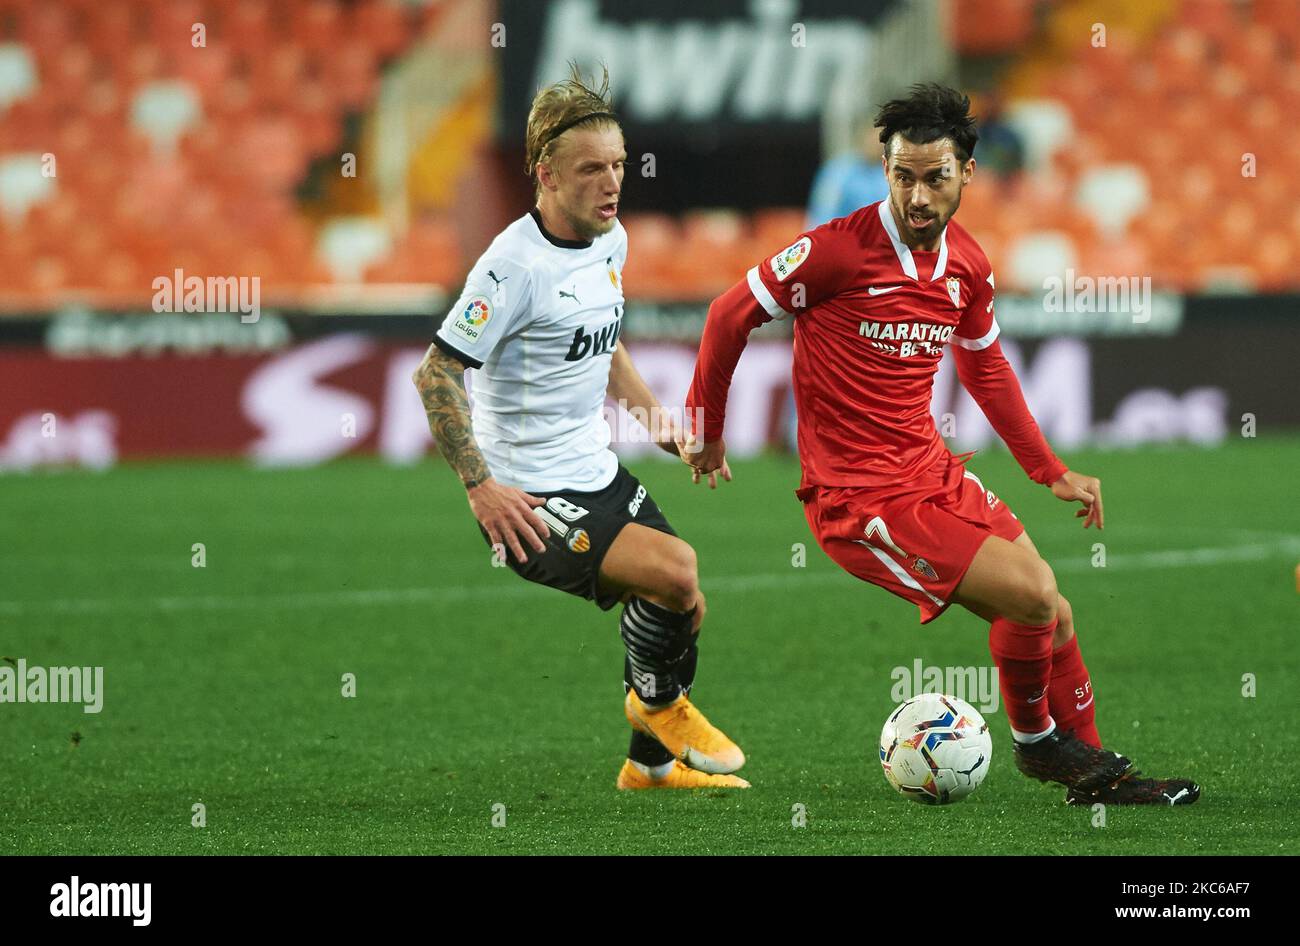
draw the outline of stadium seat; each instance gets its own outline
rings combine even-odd
[[[392,239],[388,230],[381,222],[367,218],[339,218],[328,222],[321,228],[317,245],[317,256],[329,269],[337,282],[360,282],[367,267],[383,260],[392,251]]]
[[[69,267],[61,255],[50,254],[37,257],[31,264],[30,287],[40,301],[51,301],[58,296],[60,291],[69,286]]]
[[[288,115],[262,117],[240,123],[238,155],[241,173],[247,176],[247,190],[254,191],[285,192],[305,171],[306,158],[296,125]]]
[[[345,34],[344,16],[339,6],[330,0],[314,0],[299,9],[293,18],[292,39],[306,49],[328,54]]]
[[[349,6],[349,21],[345,27],[347,34],[366,37],[377,55],[385,59],[395,54],[407,40],[407,9],[395,2],[379,2]]]
[[[756,211],[752,223],[754,239],[758,255],[774,253],[788,245],[807,227],[806,211],[799,208],[772,208]]]
[[[1297,16],[1294,0],[1252,0],[1251,9],[1253,23],[1268,30],[1289,46],[1293,53],[1300,49],[1300,16]]]
[[[954,18],[952,33],[955,47],[958,52],[968,55],[988,55],[1007,52],[1018,48],[1030,37],[1033,27],[1033,0],[964,0],[952,7]]]
[[[271,6],[268,0],[235,0],[225,6],[221,31],[224,41],[231,42],[237,39],[240,44],[254,50],[263,50],[271,44],[273,36],[273,28],[271,20]]]
[[[1151,262],[1147,243],[1139,238],[1131,236],[1112,239],[1104,238],[1093,240],[1081,249],[1080,272],[1092,276],[1128,276],[1151,275]]]
[[[1210,47],[1207,37],[1202,33],[1189,27],[1180,27],[1158,39],[1150,51],[1153,66],[1157,70],[1162,88],[1168,92],[1193,94],[1202,89],[1210,58]]]
[[[131,104],[131,125],[150,139],[156,149],[164,151],[174,150],[178,137],[197,125],[202,116],[199,98],[193,87],[187,81],[153,81],[139,90]]]
[[[26,97],[35,91],[38,85],[38,80],[35,65],[29,51],[24,45],[16,43],[0,43],[0,109],[6,108],[12,103]]]
[[[193,54],[179,57],[176,64],[177,76],[193,86],[202,100],[206,100],[219,90],[222,84],[228,80],[233,68],[233,56],[230,47],[223,44],[209,44],[206,48],[193,50]]]
[[[755,261],[746,221],[737,211],[728,209],[710,209],[686,212],[681,219],[685,244],[683,254],[687,259],[706,261],[708,266],[721,272],[726,280],[725,288],[735,281],[735,277],[745,272]],[[712,282],[712,278],[707,276],[707,281]]]
[[[1007,251],[1007,259],[1004,265],[1010,286],[1025,291],[1040,291],[1047,277],[1063,277],[1067,269],[1078,269],[1079,260],[1075,243],[1067,234],[1057,231],[1044,230],[1024,232],[1014,240]]]
[[[1241,22],[1237,15],[1237,5],[1219,0],[1182,0],[1179,9],[1181,23],[1190,30],[1210,40],[1224,39],[1240,28]]]
[[[1257,250],[1254,268],[1261,288],[1273,292],[1283,291],[1294,283],[1294,274],[1300,266],[1300,239],[1281,227],[1266,230],[1255,242]]]
[[[1096,167],[1085,173],[1079,181],[1075,193],[1075,200],[1079,208],[1090,217],[1100,232],[1111,238],[1116,238],[1125,232],[1131,219],[1147,207],[1150,200],[1150,191],[1146,174],[1134,164],[1111,164]]]
[[[1031,170],[1044,168],[1053,154],[1069,140],[1073,132],[1073,121],[1069,110],[1059,102],[1049,99],[1023,99],[1011,102],[1006,109],[1005,120],[1020,136],[1024,143],[1026,167]]]
[[[450,284],[461,278],[459,238],[454,223],[437,216],[432,216],[415,221],[389,257],[371,265],[365,272],[366,282],[419,283]]]
[[[71,7],[64,4],[54,3],[32,4],[17,21],[17,37],[33,49],[51,52],[56,51],[72,39],[74,27]]]
[[[43,156],[37,152],[0,156],[0,210],[12,225],[22,220],[33,206],[52,198],[56,191],[56,178],[47,176],[43,172]]]

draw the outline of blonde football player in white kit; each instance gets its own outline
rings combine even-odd
[[[575,67],[571,78],[539,91],[533,102],[526,132],[527,171],[536,184],[536,206],[501,232],[470,272],[461,295],[448,313],[414,377],[440,451],[465,484],[469,506],[485,538],[521,577],[590,599],[605,611],[621,604],[620,631],[626,647],[624,710],[633,731],[628,756],[616,781],[619,788],[748,787],[734,772],[745,762],[742,751],[699,712],[689,697],[698,658],[697,638],[705,610],[693,549],[677,536],[651,497],[609,449],[610,432],[602,414],[606,395],[656,421],[651,432],[668,452],[682,454],[681,434],[644,383],[620,340],[624,301],[621,273],[627,254],[626,234],[617,218],[626,154],[621,129],[611,109],[607,74],[598,89],[585,83]],[[464,385],[465,369],[476,369],[471,413]]]

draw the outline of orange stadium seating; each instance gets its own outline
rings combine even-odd
[[[332,278],[317,258],[313,229],[294,194],[315,159],[338,154],[347,113],[366,108],[375,97],[381,64],[401,52],[438,8],[423,11],[388,2],[342,4],[328,0],[137,0],[114,3],[80,0],[43,4],[0,0],[0,265],[4,273],[0,291],[10,305],[45,305],[64,292],[86,290],[129,305],[147,301],[150,278],[179,266],[194,274],[258,272],[267,294]],[[41,173],[43,154],[54,155],[56,171],[52,179]],[[204,25],[206,46],[192,45],[194,24]],[[410,266],[393,276],[415,278]]]
[[[403,234],[378,234],[344,223],[331,232],[359,240],[369,254],[346,266],[326,252],[326,229],[301,192],[315,162],[338,159],[351,117],[374,105],[383,66],[402,56],[444,8],[369,0],[0,0],[0,304],[8,310],[47,307],[72,293],[122,305],[141,305],[153,277],[178,267],[195,274],[260,273],[264,295],[288,297],[299,287],[360,278],[372,282],[456,283],[464,274],[472,247],[461,246],[449,212],[417,212]],[[1073,4],[1036,0],[967,0],[954,6],[957,52],[1005,61],[1007,119],[1026,141],[1026,170],[1004,178],[984,173],[966,195],[960,220],[982,241],[1006,287],[1034,288],[1044,272],[1070,267],[1080,274],[1151,274],[1162,285],[1192,291],[1228,282],[1269,291],[1300,287],[1300,180],[1288,171],[1300,146],[1300,21],[1293,0],[1154,0],[1132,27],[1119,15],[1105,48],[1080,38]],[[663,300],[701,299],[721,291],[804,228],[799,208],[624,216],[633,250],[626,275],[628,294]],[[204,24],[207,46],[191,45],[195,24]],[[1017,60],[1017,51],[1036,44],[1041,52]],[[58,162],[54,177],[44,169],[47,154]]]
[[[962,212],[969,229],[1006,238],[1010,229],[1029,236],[1045,228],[1070,232],[1079,272],[1151,273],[1159,283],[1191,290],[1208,288],[1228,273],[1242,287],[1272,290],[1296,287],[1300,251],[1300,185],[1285,169],[1300,140],[1284,116],[1300,112],[1300,26],[1291,0],[1257,0],[1241,7],[1216,0],[1188,0],[1170,5],[1171,16],[1147,36],[1119,35],[1101,49],[1080,41],[1042,77],[1041,86],[1017,91],[1061,104],[1068,115],[1072,132],[1059,141],[1049,162],[1028,171],[1028,178],[1061,177],[1073,196],[1072,205],[1050,206],[1035,200],[1016,182],[997,182],[990,199]],[[1100,216],[1128,202],[1127,219],[1112,227],[1096,227]],[[1070,220],[1080,211],[1093,222]],[[1145,191],[1126,202],[1123,192]],[[1242,174],[1253,155],[1253,175]]]
[[[1196,292],[1228,281],[1239,287],[1276,291],[1300,287],[1300,181],[1287,169],[1300,148],[1300,128],[1286,117],[1300,114],[1300,24],[1294,0],[1258,0],[1240,7],[1218,0],[1188,0],[1167,4],[1170,15],[1148,33],[1115,31],[1104,48],[1090,46],[1087,29],[1074,31],[1075,44],[1027,83],[1007,81],[1012,125],[1026,137],[1033,160],[1023,173],[1003,178],[984,172],[964,196],[960,221],[980,239],[1007,288],[1036,289],[1044,273],[1068,267],[1080,275],[1151,275],[1157,285]],[[687,283],[700,260],[729,260],[731,280],[803,229],[800,211],[758,213],[752,221],[733,221],[738,244],[723,252],[702,233],[660,217],[626,219],[636,261],[628,289],[668,299],[702,295]],[[1002,54],[1023,44],[1027,18],[1036,5],[1055,15],[1068,15],[1072,5],[1016,0],[965,0],[956,7],[955,35],[960,52]],[[715,273],[702,268],[697,277],[714,287]],[[1248,154],[1254,156],[1254,177],[1242,174]]]

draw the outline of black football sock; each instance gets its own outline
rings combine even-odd
[[[693,613],[674,612],[635,596],[625,604],[620,623],[621,635],[626,647],[630,677],[627,682],[646,706],[662,706],[673,702],[683,691],[673,670],[682,659],[693,641],[690,631]]]
[[[651,736],[633,729],[627,758],[650,767],[663,765],[672,760],[673,756],[665,747]],[[698,657],[698,649],[693,639],[690,648],[674,668],[674,672],[682,691],[689,696],[694,681]],[[631,662],[625,658],[625,693],[631,686]]]
[[[633,730],[628,751],[628,759],[650,768],[665,765],[673,760],[673,755],[654,738],[644,733]]]
[[[696,635],[691,632],[691,621],[694,612],[683,615],[656,608],[659,612],[679,618],[671,643],[666,649],[670,655],[674,653],[681,654],[675,659],[671,659],[671,672],[675,685],[671,691],[688,693],[694,681],[698,657],[698,651],[695,644]],[[628,759],[648,767],[664,766],[673,759],[672,754],[659,742],[647,734],[633,730],[628,751]],[[625,657],[624,685],[626,693],[633,685],[633,665],[630,652]],[[643,692],[638,688],[638,696]],[[639,602],[646,605],[650,602]]]
[[[684,654],[674,666],[674,675],[678,684],[684,693],[689,697],[695,680],[698,658],[697,634],[690,633],[688,627],[689,645]]]

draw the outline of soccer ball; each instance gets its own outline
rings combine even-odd
[[[987,724],[980,714],[965,701],[949,695],[926,693],[904,702],[891,713],[884,725],[880,740],[880,760],[888,783],[906,797],[927,804],[945,804],[961,800],[973,793],[983,781],[989,769],[992,746]]]

